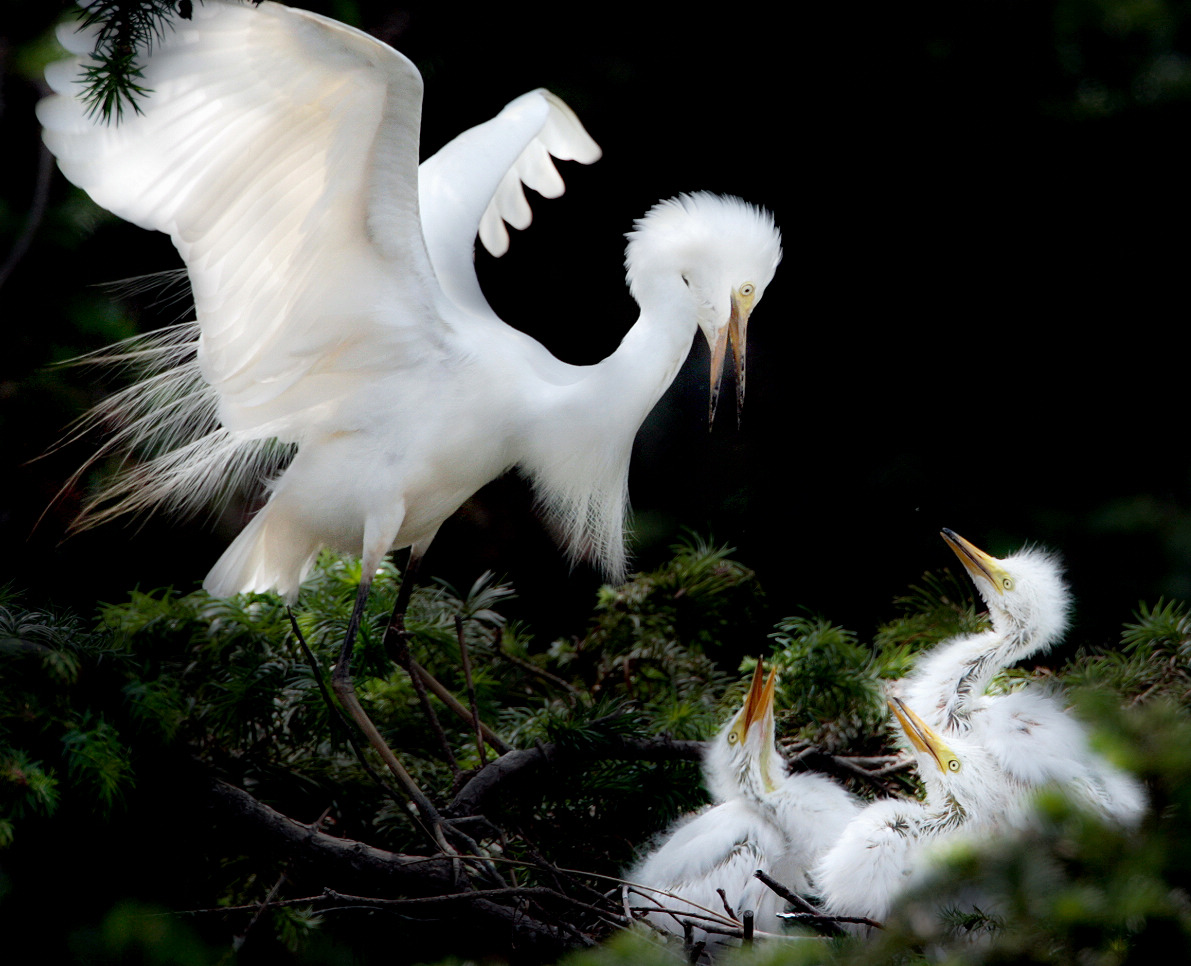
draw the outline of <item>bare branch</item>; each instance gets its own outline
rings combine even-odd
[[[353,893],[338,892],[333,885],[324,886],[324,894],[355,904],[401,903],[402,916],[415,916],[424,907],[428,918],[444,903],[469,902],[477,936],[487,930],[485,941],[490,951],[492,936],[502,936],[525,960],[553,959],[577,945],[592,945],[595,941],[574,927],[545,922],[528,915],[523,903],[527,897],[578,906],[609,919],[620,919],[616,909],[598,909],[551,890],[518,896],[515,889],[494,889],[461,893],[455,878],[455,860],[443,855],[428,857],[393,853],[356,841],[338,838],[281,814],[240,789],[221,781],[210,782],[207,803],[231,820],[230,829],[242,833],[249,849],[270,851],[288,861],[291,866],[326,882],[349,888]],[[400,900],[365,899],[355,894],[365,892],[406,897]],[[500,900],[518,900],[507,905]]]
[[[445,811],[449,815],[462,816],[482,813],[495,794],[521,794],[550,765],[558,761],[561,752],[556,744],[543,744],[534,748],[510,751],[478,771],[457,794]],[[704,753],[704,742],[676,740],[664,737],[650,738],[631,738],[616,736],[602,740],[589,749],[579,750],[568,747],[565,752],[568,761],[602,758],[618,760],[646,760],[651,761],[682,760],[701,761]]]

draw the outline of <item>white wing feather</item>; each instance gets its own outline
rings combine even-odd
[[[567,105],[551,92],[539,88],[512,101],[494,118],[459,135],[419,167],[419,192],[427,248],[442,288],[456,304],[474,314],[496,318],[483,295],[474,271],[473,246],[477,234],[487,250],[498,258],[510,247],[505,222],[520,230],[531,224],[532,210],[521,186],[527,186],[548,198],[559,197],[566,188],[550,157],[590,164],[599,159],[602,152]]]
[[[104,207],[139,226],[168,232],[188,267],[201,334],[197,360],[204,379],[217,392],[219,420],[230,433],[295,441],[321,407],[370,376],[417,363],[441,338],[423,312],[398,313],[397,306],[423,306],[437,295],[418,220],[416,177],[422,83],[409,60],[366,34],[314,15],[265,2],[259,8],[209,0],[194,7],[193,20],[175,20],[145,62],[143,84],[152,91],[120,124],[105,124],[87,113],[69,63],[49,76],[58,93],[38,105],[46,140],[64,173]]]
[[[753,875],[758,868],[773,868],[787,849],[786,837],[756,809],[742,799],[733,799],[697,813],[675,827],[662,845],[625,877],[631,882],[679,896],[685,903],[660,894],[652,896],[657,904],[680,913],[726,914],[717,889],[722,889],[737,916],[752,909],[757,928],[768,931],[780,929],[777,913],[784,903]],[[680,919],[664,913],[653,913],[648,917],[658,927],[680,935],[684,931]],[[696,937],[713,944],[723,939],[696,929]]]
[[[481,223],[490,240],[504,219],[521,228],[530,221],[521,183],[552,197],[563,189],[549,156],[592,163],[601,153],[567,105],[547,91],[534,91],[513,101],[495,118],[452,141],[415,173],[422,80],[409,60],[364,34],[316,15],[268,3],[257,7],[207,0],[155,45],[144,76],[151,93],[118,125],[97,124],[80,98],[80,68],[94,47],[95,32],[60,26],[59,41],[74,57],[49,65],[46,76],[55,94],[37,106],[46,139],[67,176],[110,210],[144,227],[170,232],[186,263],[199,318],[160,335],[137,337],[90,361],[133,366],[142,379],[83,418],[79,430],[110,422],[114,433],[80,471],[113,453],[138,454],[85,509],[76,526],[90,526],[117,515],[161,506],[186,513],[234,491],[239,482],[268,478],[288,461],[294,443],[334,398],[363,379],[420,363],[440,342],[425,313],[394,315],[395,306],[422,304],[432,296],[428,281],[427,255],[456,305],[500,324],[508,337],[530,342],[495,318],[480,290],[471,254]],[[526,349],[540,370],[552,372],[561,365],[534,343]],[[423,251],[416,210],[421,203],[429,254]]]

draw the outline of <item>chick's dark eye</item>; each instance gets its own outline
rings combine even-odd
[[[681,276],[683,282],[689,289],[690,285],[690,281],[688,276],[684,272]]]

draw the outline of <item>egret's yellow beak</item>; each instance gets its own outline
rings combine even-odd
[[[759,660],[748,693],[734,729],[737,734],[737,740],[743,742],[753,724],[773,715],[773,706],[776,682],[776,668],[772,670],[767,681],[765,681],[762,663]]]
[[[982,577],[993,585],[999,594],[1003,594],[1005,588],[1011,588],[1013,584],[1012,576],[1000,565],[1000,561],[978,548],[968,541],[951,530],[944,528],[940,533],[973,577]]]
[[[732,348],[736,375],[737,407],[737,421],[739,429],[744,400],[746,369],[747,325],[755,297],[753,285],[749,284],[732,291],[730,298],[731,311],[727,324],[721,329],[713,346],[710,371],[709,431],[713,425],[720,392],[729,342]]]
[[[903,731],[916,749],[929,755],[937,765],[942,773],[959,771],[960,764],[959,759],[933,730],[899,698],[891,698],[889,704]]]

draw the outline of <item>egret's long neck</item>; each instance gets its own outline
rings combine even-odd
[[[996,674],[1046,643],[1030,629],[1008,626],[965,637],[942,644],[919,665],[908,699],[911,705],[939,709],[938,723],[947,730],[967,730],[971,714]]]
[[[997,670],[998,635],[992,630],[980,634],[968,635],[942,643],[920,660],[912,677],[907,681],[903,696],[910,706],[922,709],[932,724],[946,730],[967,729],[974,700],[980,696]]]
[[[672,382],[688,353],[697,325],[691,292],[677,273],[651,279],[637,286],[636,293],[641,310],[639,318],[613,353],[591,369],[583,383],[582,392],[599,400],[600,407],[617,422],[636,418],[635,431]]]
[[[672,282],[656,281],[643,293],[635,289],[642,314],[614,353],[594,366],[554,369],[566,378],[543,380],[526,398],[526,418],[519,436],[520,452],[516,461],[534,482],[536,492],[574,558],[598,561],[612,580],[623,579],[627,565],[624,543],[624,525],[628,502],[628,473],[633,441],[642,422],[669,385],[687,355],[697,324],[693,299],[677,273]]]

